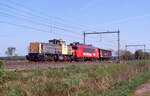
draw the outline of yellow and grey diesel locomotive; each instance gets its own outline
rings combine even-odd
[[[27,58],[27,60],[32,61],[51,61],[66,60],[64,61],[68,60],[72,60],[73,56],[72,47],[68,45],[66,45],[66,41],[64,40],[60,40],[52,39],[54,40],[49,40],[49,43],[44,43],[36,42],[30,43],[29,52],[30,53],[26,56]]]

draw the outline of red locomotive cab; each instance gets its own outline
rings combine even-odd
[[[72,46],[73,54],[75,56],[78,58],[81,57],[81,50],[79,49],[82,49],[78,46]]]

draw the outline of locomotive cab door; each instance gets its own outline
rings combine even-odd
[[[60,41],[60,43],[62,50],[62,55],[67,55],[68,53],[68,46],[67,46],[65,41]]]

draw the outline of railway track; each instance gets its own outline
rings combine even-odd
[[[13,70],[11,71],[16,70],[23,70],[30,69],[41,68],[56,67],[65,67],[75,65],[73,66],[88,65],[94,65],[105,64],[109,64],[113,63],[116,64],[119,62],[115,61],[94,61],[96,62],[92,61],[94,62],[90,61],[85,61],[87,62],[9,62],[5,63],[4,69],[7,70]],[[127,61],[123,60],[125,61],[121,61],[121,63],[134,62],[140,61],[138,60]]]
[[[110,62],[111,61],[103,62],[99,62],[101,61],[92,62],[88,61],[86,62],[14,62],[10,63],[9,61],[9,63],[5,63],[5,65],[4,69],[7,70],[20,70],[31,69],[40,68],[55,67],[65,67],[75,65],[75,66],[86,65],[92,65],[105,64],[112,63],[112,61]]]

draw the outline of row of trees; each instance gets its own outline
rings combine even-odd
[[[136,60],[134,59],[139,60],[146,59],[150,59],[150,53],[146,52],[143,52],[142,50],[138,50],[133,54],[132,52],[128,51],[122,51],[121,54],[121,59],[126,60]]]

